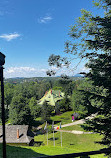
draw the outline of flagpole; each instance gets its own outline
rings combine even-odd
[[[47,130],[47,147],[48,145],[48,128]]]
[[[55,146],[55,142],[54,133],[54,129],[53,132],[53,136],[54,148]]]
[[[44,130],[46,131],[47,135],[47,146],[48,144],[48,131],[47,124],[47,120],[46,122],[46,126],[45,124]]]
[[[62,146],[62,131],[60,132],[61,134],[61,148]]]
[[[55,143],[54,132],[54,122],[53,120],[52,124],[53,136],[53,141],[55,147]]]
[[[60,134],[61,144],[61,148],[62,146],[62,131],[60,130]],[[60,121],[60,129],[61,129],[62,128],[61,123]]]

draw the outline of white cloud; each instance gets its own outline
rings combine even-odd
[[[44,68],[36,67],[38,68],[33,67],[29,67],[28,66],[24,67],[12,67],[5,69],[4,70],[4,77],[6,78],[21,77],[45,77],[47,76],[46,74],[46,70],[47,72],[48,68]],[[72,68],[68,68],[62,67],[64,68],[58,68],[54,66],[50,67],[49,66],[49,71],[50,69],[57,72],[55,76],[60,76],[61,74],[65,74],[71,76],[73,76],[78,73],[83,72],[87,72],[90,70],[86,68],[87,67],[82,66],[75,70],[71,67]]]
[[[10,67],[12,68],[8,68],[7,73],[11,73],[20,72],[29,72],[37,70],[35,68],[27,67]]]
[[[0,38],[7,40],[5,41],[10,41],[17,38],[21,36],[20,34],[16,33],[11,33],[9,34],[4,34],[0,35]]]
[[[46,23],[52,20],[53,18],[50,16],[46,16],[44,17],[40,17],[38,20],[39,23]]]
[[[60,69],[60,68],[53,66],[50,67],[51,69],[56,71]]]
[[[79,72],[83,72],[88,73],[90,69],[84,66],[80,68]]]
[[[12,67],[5,69],[4,74],[5,78],[21,77],[37,77],[46,76],[46,73],[47,69],[42,69],[40,68],[36,69],[38,68],[28,67]]]

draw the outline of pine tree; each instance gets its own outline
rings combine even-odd
[[[100,2],[95,2],[95,6],[99,7],[103,7],[104,10],[105,8],[105,12],[104,16],[93,16],[92,13],[83,9],[81,10],[82,16],[78,18],[77,22],[73,27],[72,25],[69,34],[72,39],[71,41],[66,42],[65,52],[68,53],[75,55],[75,56],[80,58],[80,62],[83,58],[88,60],[86,67],[90,69],[88,73],[84,73],[84,74],[88,79],[92,81],[92,85],[95,87],[92,91],[84,90],[91,98],[95,100],[96,104],[94,106],[96,107],[97,111],[97,116],[93,119],[89,121],[88,122],[89,125],[87,127],[88,130],[92,130],[103,135],[103,140],[99,143],[101,143],[110,147],[111,147],[111,7],[111,1],[109,0],[97,0]],[[58,62],[59,61],[61,67],[62,63],[60,62],[66,63],[66,58],[60,58],[60,55],[58,61],[57,58],[59,56],[54,56],[53,54],[53,63],[50,56],[49,60],[49,64],[52,65],[59,65]],[[87,103],[87,98],[86,100],[86,105]]]
[[[9,112],[9,118],[12,124],[17,124],[22,125],[20,124],[32,125],[33,121],[33,115],[32,117],[31,112],[29,106],[27,104],[27,100],[24,96],[23,98],[23,95],[21,94],[18,95],[13,97],[10,107]]]

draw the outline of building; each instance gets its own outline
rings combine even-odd
[[[60,101],[60,100],[64,99],[64,93],[59,90],[52,90],[52,89],[48,91],[47,90],[45,94],[38,102],[39,105],[43,105],[45,101],[50,105],[53,106],[55,106],[56,102]]]
[[[32,131],[30,131],[28,125],[6,125],[6,144],[19,145],[33,145],[34,143],[34,135]],[[3,126],[0,126],[0,142],[1,144],[3,140],[2,127]]]

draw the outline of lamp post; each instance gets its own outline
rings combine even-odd
[[[6,158],[6,147],[5,132],[5,115],[4,100],[4,88],[3,73],[3,66],[5,63],[5,55],[0,52],[0,73],[1,87],[1,102],[2,116],[2,123],[3,137],[3,158]]]

